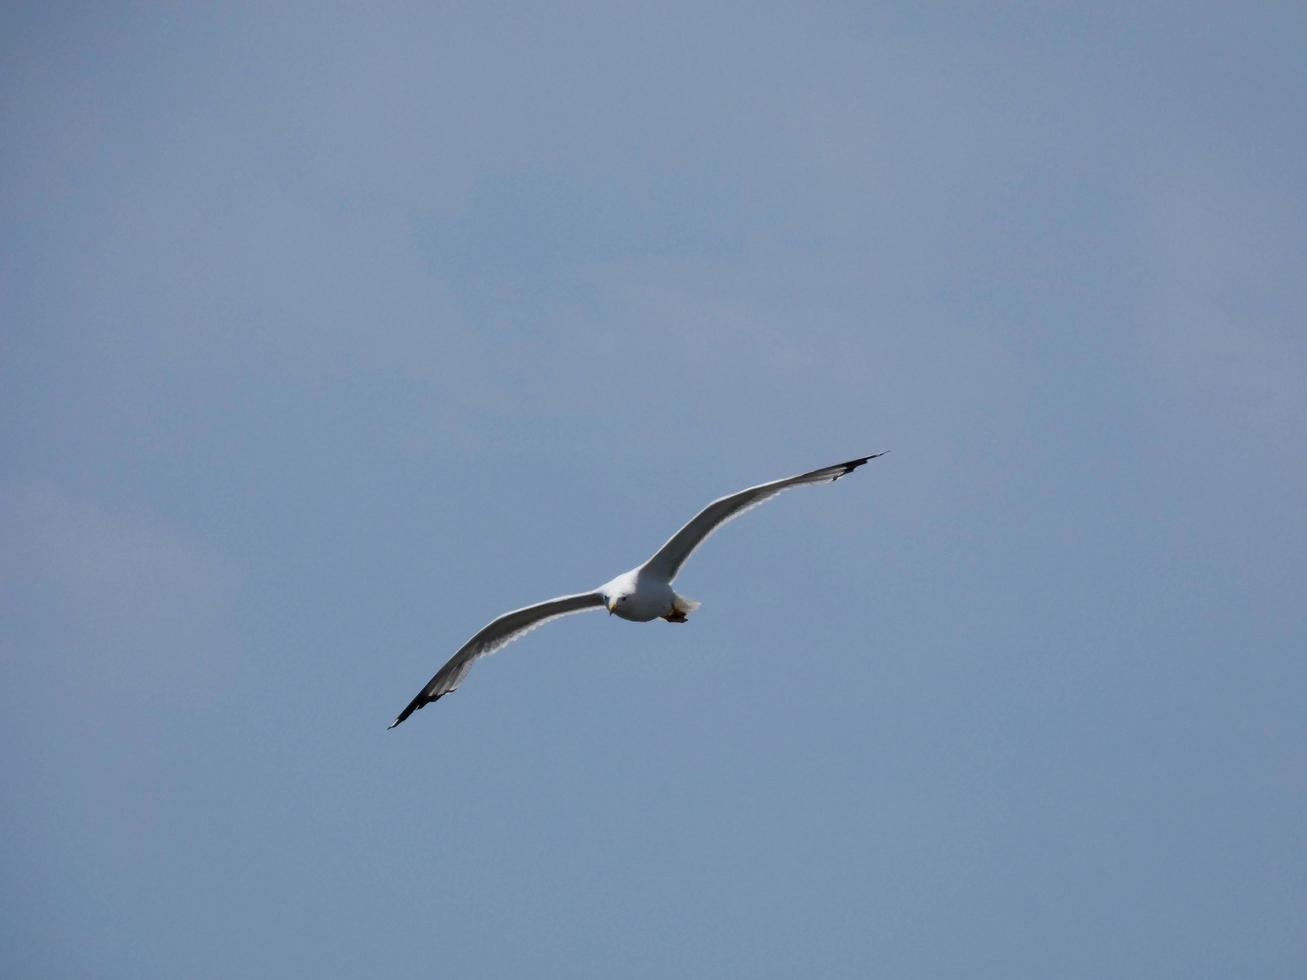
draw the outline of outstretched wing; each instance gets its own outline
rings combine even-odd
[[[746,489],[720,498],[711,503],[667,541],[660,550],[641,567],[668,582],[676,576],[684,562],[707,537],[723,524],[783,491],[801,485],[832,482],[884,453],[878,453]]]
[[[550,620],[590,609],[604,607],[604,598],[599,592],[593,592],[559,597],[501,615],[477,633],[459,649],[397,717],[388,728],[393,728],[401,723],[414,711],[456,689],[468,673],[474,661],[494,652],[533,629]]]

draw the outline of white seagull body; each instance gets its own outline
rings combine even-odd
[[[683,563],[703,541],[721,525],[783,491],[796,486],[832,482],[885,453],[878,453],[745,489],[713,501],[666,542],[647,562],[618,576],[593,591],[558,597],[501,615],[467,641],[392,722],[391,729],[403,722],[410,714],[456,689],[477,659],[494,652],[543,623],[569,614],[600,608],[629,621],[646,622],[658,618],[682,624],[700,603],[678,595],[671,586]]]

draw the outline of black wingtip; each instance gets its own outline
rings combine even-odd
[[[415,711],[425,706],[428,701],[420,693],[416,698],[407,705],[388,727],[387,730],[393,729],[403,722]]]
[[[423,693],[414,698],[386,729],[392,730],[403,722],[416,711],[452,692],[447,691],[432,697],[427,697]]]
[[[841,464],[844,468],[840,476],[846,475],[871,460],[885,455],[890,451],[882,451],[862,458],[851,460],[845,463]]]

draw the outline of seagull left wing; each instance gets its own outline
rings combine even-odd
[[[501,615],[477,633],[458,650],[396,718],[388,728],[394,728],[416,710],[456,689],[468,673],[474,661],[494,652],[533,629],[550,620],[574,613],[603,607],[605,600],[599,592],[593,592],[559,597]]]
[[[712,502],[668,540],[642,567],[668,582],[675,578],[683,564],[698,546],[720,526],[783,491],[797,486],[833,482],[869,461],[885,454],[882,452],[752,487],[723,497]]]

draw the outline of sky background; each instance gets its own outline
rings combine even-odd
[[[14,977],[486,977],[1291,978],[1307,973],[1307,275],[1307,8],[1300,4],[192,4],[7,4],[0,16],[0,706],[5,817],[0,823],[0,973]],[[503,610],[595,585],[642,560],[709,499],[740,487],[886,448],[893,452],[836,484],[787,494],[718,534],[676,582],[704,605],[684,627],[572,616],[479,663],[460,691],[388,733],[386,724],[468,635]]]

